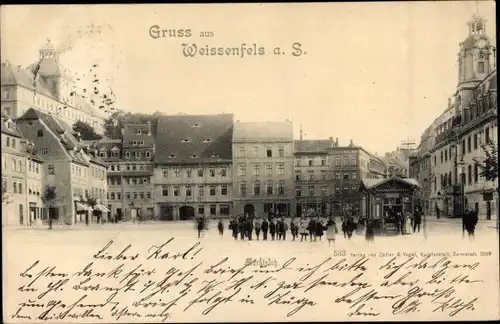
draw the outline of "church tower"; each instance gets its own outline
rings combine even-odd
[[[464,108],[466,108],[472,98],[473,89],[494,69],[495,61],[495,47],[491,45],[490,40],[486,33],[486,27],[487,19],[475,13],[467,23],[469,30],[469,35],[464,41],[460,43],[460,49],[458,55],[458,82],[456,96],[456,105],[457,113],[461,114]]]

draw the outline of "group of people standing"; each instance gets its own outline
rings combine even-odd
[[[405,235],[421,231],[420,230],[422,220],[423,212],[421,207],[417,206],[413,214],[409,212],[404,213],[402,212],[397,212],[391,208],[388,211],[388,218],[396,220],[396,226],[399,234]]]
[[[268,240],[268,236],[272,240],[285,240],[289,229],[293,242],[300,237],[300,241],[320,241],[326,232],[327,240],[331,243],[335,240],[335,236],[338,232],[337,226],[333,217],[329,217],[326,222],[318,216],[307,217],[296,218],[298,217],[292,217],[289,223],[282,217],[275,218],[271,217],[264,218],[254,217],[250,215],[239,215],[241,216],[231,218],[229,224],[229,229],[232,233],[232,237],[236,239],[240,238],[242,240],[246,239],[251,240],[255,237],[259,241],[261,232],[263,240]],[[346,217],[342,223],[342,229],[345,238],[350,239],[357,226],[352,217]],[[224,226],[221,218],[218,225],[219,235],[222,236],[224,231]]]

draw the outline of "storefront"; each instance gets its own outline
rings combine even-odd
[[[420,189],[420,185],[416,179],[406,178],[402,178],[396,176],[386,179],[368,179],[362,180],[360,190],[363,196],[362,207],[364,214],[369,219],[378,219],[386,217],[391,210],[397,213],[404,213],[409,212],[413,214],[416,203],[416,194]]]

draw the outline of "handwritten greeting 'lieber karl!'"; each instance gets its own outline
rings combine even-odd
[[[121,246],[111,241],[90,256],[87,263],[78,265],[69,263],[54,265],[39,260],[31,263],[20,274],[21,284],[17,290],[18,306],[10,315],[12,319],[31,320],[55,320],[68,321],[85,318],[94,322],[115,320],[128,321],[165,321],[185,312],[198,312],[210,319],[210,315],[217,314],[217,319],[235,305],[243,306],[249,312],[267,305],[272,308],[272,312],[282,312],[283,316],[292,317],[303,311],[312,309],[326,303],[350,317],[374,319],[392,314],[396,320],[399,315],[421,312],[442,312],[452,317],[465,312],[473,311],[480,298],[469,293],[468,286],[483,282],[479,279],[480,262],[475,261],[469,264],[456,263],[446,255],[396,253],[366,254],[353,254],[345,253],[345,257],[327,256],[313,265],[297,258],[291,258],[270,266],[257,266],[253,263],[223,256],[212,262],[199,242],[181,251],[174,251],[171,238],[164,243],[144,249],[135,248],[131,245]]]

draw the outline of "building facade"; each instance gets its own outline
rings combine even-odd
[[[180,115],[162,116],[158,118],[157,131],[157,150],[154,160],[154,173],[155,213],[160,220],[186,220],[202,216],[213,218],[228,217],[233,213],[232,188],[232,156],[233,114],[219,114],[217,115]]]
[[[435,214],[439,213],[450,216],[460,216],[465,207],[477,210],[480,217],[486,217],[496,213],[496,203],[490,200],[493,192],[498,200],[497,192],[498,184],[486,181],[480,175],[478,163],[484,160],[484,151],[480,145],[492,141],[495,145],[497,140],[497,92],[496,69],[496,48],[491,42],[486,32],[486,20],[478,15],[474,15],[468,23],[469,33],[465,40],[460,43],[457,87],[453,97],[448,101],[448,106],[438,119],[431,125],[430,136],[426,139],[434,138],[434,145],[428,151],[424,150],[420,155],[424,157],[430,153],[430,162],[421,162],[423,165],[430,163],[430,170],[425,174],[421,174],[422,179],[431,178],[430,199],[430,212]],[[489,192],[489,200],[485,198]]]
[[[100,103],[96,103],[98,99],[91,99],[93,91],[86,93],[78,93],[76,79],[72,72],[62,66],[59,61],[59,54],[49,39],[48,42],[40,48],[38,61],[28,67],[17,66],[7,61],[1,64],[1,111],[13,119],[21,116],[31,108],[55,115],[62,120],[71,125],[78,121],[83,121],[94,127],[97,133],[104,133],[104,121],[110,114]]]
[[[329,162],[329,149],[336,146],[336,142],[331,137],[327,140],[298,140],[294,141],[295,168],[295,186],[296,214],[299,218],[303,215],[312,215],[316,214],[329,215],[332,211],[331,204],[329,197],[334,193],[334,185]]]
[[[275,214],[291,216],[296,210],[295,203],[295,182],[293,126],[291,121],[283,122],[235,122],[232,143],[233,179],[233,199],[235,214],[246,214],[262,216],[271,214]]]
[[[55,188],[57,198],[53,205],[49,208],[47,217],[52,217],[55,223],[70,224],[92,221],[96,210],[99,220],[105,212],[107,190],[106,177],[106,164],[96,156],[96,152],[83,146],[73,134],[71,127],[63,121],[54,116],[46,114],[34,109],[30,109],[15,121],[17,125],[26,139],[33,143],[44,162],[41,176],[44,184],[41,194],[42,196],[47,186]],[[91,197],[97,202],[91,206],[85,203]]]

